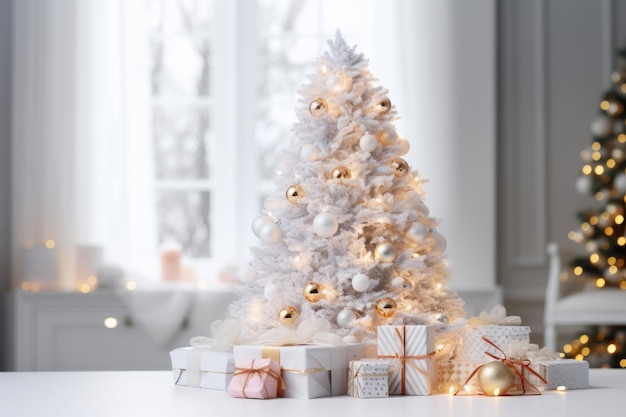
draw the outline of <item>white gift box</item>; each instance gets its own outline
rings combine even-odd
[[[563,389],[567,390],[578,389],[586,389],[589,385],[589,362],[572,359],[558,359],[556,360],[550,360],[534,362],[530,366],[546,380],[545,389],[550,390]]]
[[[481,362],[486,362],[494,359],[486,354],[486,352],[490,353],[498,358],[502,358],[503,354],[496,348],[482,338],[486,338],[498,347],[508,356],[511,352],[511,345],[517,345],[521,343],[527,345],[530,343],[530,328],[527,326],[510,326],[486,325],[475,328],[466,328],[461,337],[460,348],[457,354],[457,359],[468,361]]]
[[[172,364],[174,383],[179,385],[220,390],[226,390],[234,372],[234,355],[231,353],[206,350],[192,347],[185,347],[172,350],[170,354]]]
[[[285,385],[284,397],[297,398],[317,398],[347,394],[347,378],[349,361],[359,359],[364,344],[352,344],[345,346],[313,345],[302,345],[274,347],[249,345],[250,346],[233,346],[235,360],[246,359],[270,358],[281,364],[282,370],[281,374]]]
[[[485,363],[481,362],[476,362],[460,360],[444,360],[436,362],[437,373],[438,393],[453,394],[460,390],[468,392],[478,392],[479,388],[477,383],[476,378],[469,378],[477,369]]]
[[[430,395],[436,388],[436,370],[434,358],[435,346],[435,331],[434,326],[405,325],[407,326],[378,326],[378,357],[390,363],[389,394],[410,395]]]
[[[372,359],[351,360],[349,364],[348,385],[348,395],[359,398],[377,398],[388,397],[388,388],[389,364],[382,360]]]

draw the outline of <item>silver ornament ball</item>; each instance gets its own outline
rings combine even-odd
[[[264,214],[258,216],[253,220],[252,225],[252,230],[255,236],[259,237],[262,226],[267,225],[265,224],[273,223],[273,220],[268,216]]]
[[[350,324],[352,321],[356,319],[356,315],[354,311],[350,309],[342,309],[337,315],[337,324],[342,327],[347,328]]]
[[[262,226],[259,231],[259,239],[266,244],[271,245],[276,244],[281,241],[282,237],[282,231],[279,225],[272,222],[273,223],[267,223]]]
[[[423,241],[428,235],[428,231],[426,227],[422,223],[418,222],[414,222],[406,229],[405,233],[405,237],[412,243],[419,243]]]

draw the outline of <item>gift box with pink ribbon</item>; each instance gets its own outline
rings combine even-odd
[[[227,391],[231,397],[240,398],[248,398],[263,399],[276,398],[282,383],[280,365],[275,362],[271,359],[244,359],[236,362],[233,376],[228,386]]]
[[[349,361],[359,359],[364,345],[360,344],[352,344],[345,346],[319,345],[267,346],[250,345],[233,347],[235,360],[269,358],[280,364],[282,370],[281,374],[285,385],[284,396],[292,398],[317,398],[347,394],[347,380]]]
[[[390,367],[389,386],[389,393],[397,395],[429,395],[436,390],[436,370],[434,357],[435,353],[435,333],[434,326],[410,325],[396,326],[388,325],[378,327],[378,358],[387,361]]]

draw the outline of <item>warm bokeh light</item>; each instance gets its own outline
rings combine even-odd
[[[588,343],[589,339],[589,336],[585,334],[584,334],[579,337],[579,339],[580,343],[584,344]]]
[[[128,281],[126,284],[126,288],[130,291],[131,291],[135,290],[137,286],[136,282],[132,281]]]
[[[607,347],[607,351],[609,354],[613,354],[617,351],[617,347],[614,343],[610,343]]]
[[[47,240],[45,243],[46,248],[51,249],[53,249],[55,246],[56,245],[54,240]]]
[[[118,325],[118,321],[116,318],[112,317],[107,317],[104,321],[104,326],[109,329],[112,329],[117,327]]]
[[[605,286],[606,282],[607,281],[603,278],[598,278],[595,283],[595,285],[599,288],[601,288]]]
[[[582,275],[583,272],[583,268],[580,266],[576,266],[573,271],[574,275],[578,276]]]

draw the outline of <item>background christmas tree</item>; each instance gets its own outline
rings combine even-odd
[[[280,344],[298,342],[301,336],[323,331],[350,341],[374,342],[376,337],[376,326],[383,324],[435,324],[451,323],[464,316],[463,302],[445,286],[448,274],[444,237],[435,230],[437,223],[423,202],[422,178],[400,157],[408,152],[410,144],[395,131],[396,111],[383,88],[375,85],[365,57],[348,47],[338,31],[335,40],[329,42],[329,50],[315,63],[315,71],[301,90],[292,145],[282,156],[282,166],[277,168],[276,194],[266,200],[263,214],[254,220],[252,229],[263,243],[252,250],[251,273],[238,301],[231,306],[232,320],[226,322],[230,332],[236,321],[241,331],[237,344],[263,339],[267,343]]]
[[[612,86],[603,95],[600,101],[600,115],[591,123],[592,145],[580,152],[584,163],[582,174],[575,183],[578,193],[592,195],[597,203],[594,207],[583,210],[577,215],[581,222],[579,230],[570,232],[569,238],[585,247],[586,255],[575,258],[571,263],[574,280],[586,280],[577,284],[594,286],[598,288],[619,289],[626,290],[626,225],[625,221],[626,209],[626,115],[625,111],[626,99],[626,50],[622,49],[616,54],[623,66],[611,75]],[[564,347],[565,355],[588,360],[593,367],[609,366],[626,368],[626,329],[608,326],[600,326],[589,329]]]

